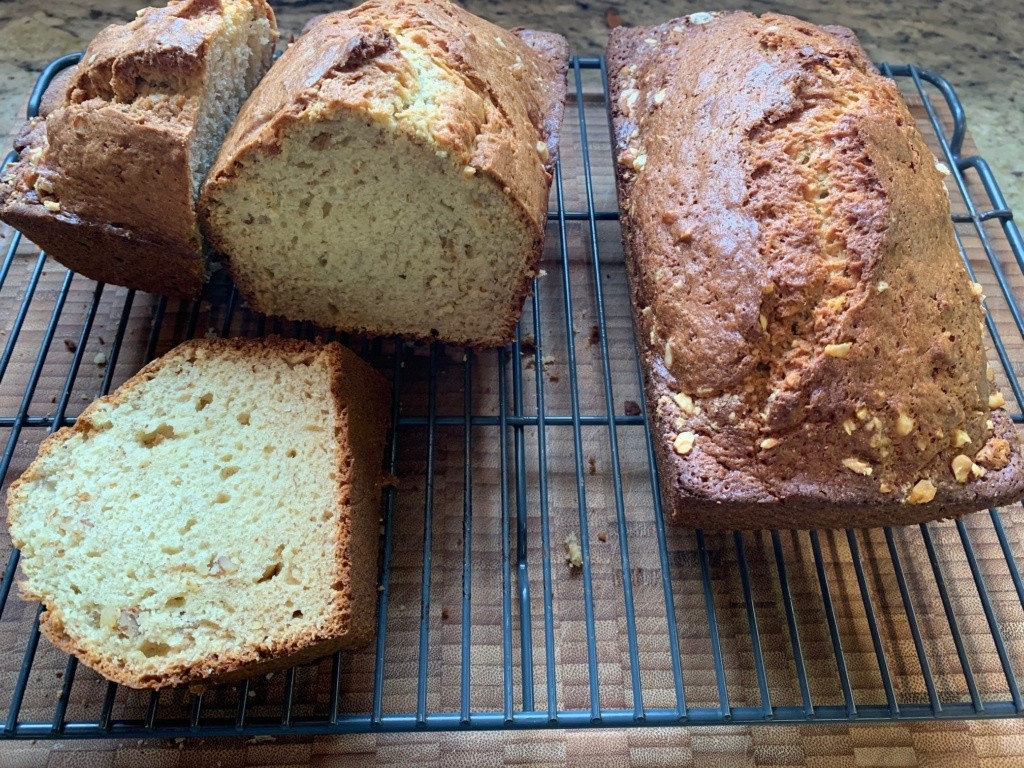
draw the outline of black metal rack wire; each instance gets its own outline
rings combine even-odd
[[[902,529],[714,534],[679,530],[663,521],[618,242],[603,60],[574,57],[570,71],[570,101],[543,266],[513,344],[488,354],[388,340],[357,343],[359,351],[391,376],[394,386],[390,471],[399,481],[386,495],[376,642],[363,653],[342,654],[274,676],[196,692],[141,693],[110,684],[39,639],[39,608],[11,598],[20,555],[12,549],[0,587],[0,703],[4,738],[131,737],[784,722],[871,721],[1015,716],[1024,710],[1017,673],[1024,659],[1018,628],[1024,620],[1024,588],[1017,562],[1019,535],[996,509],[957,521]],[[74,421],[75,410],[175,343],[203,332],[336,337],[303,324],[287,324],[250,314],[225,279],[215,280],[201,300],[184,304],[93,284],[22,248],[15,233],[0,269],[0,309],[9,308],[0,342],[0,428],[8,433],[0,470],[7,484],[31,456],[42,436]],[[1014,369],[1024,361],[1024,321],[1014,294],[1024,277],[1024,241],[985,161],[964,154],[965,125],[962,107],[945,79],[910,66],[882,67],[923,110],[923,126],[953,174],[954,221],[969,270],[991,293],[987,330],[1019,424],[1024,397]],[[31,116],[53,76],[79,58],[69,55],[48,66],[30,97]],[[575,572],[564,563],[563,541],[578,536],[583,566]],[[38,399],[45,389],[58,392],[49,403]]]

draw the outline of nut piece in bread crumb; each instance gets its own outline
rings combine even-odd
[[[833,344],[829,344],[824,347],[824,352],[826,356],[837,358],[842,358],[847,356],[852,348],[852,342],[843,342],[845,343]]]
[[[910,435],[914,428],[915,424],[914,419],[904,413],[901,413],[896,420],[895,431],[898,436],[903,437]]]
[[[1008,465],[1011,454],[1011,448],[1010,444],[1007,440],[1000,438],[990,438],[977,454],[974,461],[979,465],[987,469],[994,470],[999,470],[1004,468]]]
[[[685,431],[678,434],[673,441],[673,449],[679,456],[684,456],[690,453],[694,445],[696,437],[695,433],[691,431]]]
[[[930,502],[934,499],[937,490],[934,484],[928,479],[922,479],[915,484],[906,500],[907,504],[922,504]]]
[[[853,472],[861,475],[868,476],[872,474],[873,470],[872,466],[867,462],[853,457],[842,459],[842,464],[848,469]]]
[[[951,461],[951,470],[957,482],[961,483],[965,483],[973,477],[978,477],[974,470],[978,469],[983,473],[985,471],[972,461],[970,457],[964,454],[959,454]]]

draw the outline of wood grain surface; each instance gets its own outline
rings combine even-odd
[[[578,443],[570,423],[520,430],[480,424],[467,434],[456,418],[437,428],[431,457],[425,426],[408,426],[399,433],[381,711],[413,714],[417,704],[427,462],[434,464],[425,676],[427,711],[459,712],[464,552],[470,551],[470,710],[502,711],[505,692],[505,655],[510,657],[513,711],[524,708],[524,657],[531,658],[533,709],[587,710],[595,680],[601,709],[634,708],[624,582],[632,583],[640,690],[645,708],[672,708],[677,702],[668,632],[677,633],[687,706],[718,707],[722,702],[702,577],[702,555],[694,531],[668,528],[665,547],[675,612],[668,616],[643,427],[627,424],[616,428],[619,487],[606,425],[582,426]],[[1013,719],[879,724],[820,724],[259,737],[110,741],[0,742],[0,766],[532,765],[649,766],[697,765],[926,766],[1024,765],[1024,722]],[[902,704],[928,704],[929,694],[884,532],[820,532],[820,569],[809,534],[783,532],[778,541],[788,572],[802,652],[797,654],[787,620],[771,535],[757,532],[741,536],[751,577],[750,606],[739,575],[737,543],[730,534],[706,537],[707,564],[729,705],[763,707],[754,660],[760,651],[773,706],[801,706],[797,664],[803,662],[815,706],[844,705],[835,642],[840,641],[857,706],[886,706],[888,692],[880,670],[879,648],[891,672],[892,694]],[[402,347],[402,415],[427,415],[431,363],[436,367],[436,413],[462,416],[468,364],[472,413],[496,416],[504,399],[509,414],[537,414],[540,395],[547,415],[572,415],[575,397],[582,415],[628,414],[641,399],[618,228],[614,221],[596,222],[596,265],[589,221],[568,221],[563,242],[557,221],[551,224],[535,302],[527,301],[521,347],[464,358],[462,349]],[[96,285],[45,261],[23,243],[0,290],[0,345],[9,344],[10,360],[0,388],[0,416],[28,415],[28,427],[1,430],[16,445],[4,489],[29,463],[47,429],[30,421],[59,409],[68,380],[67,414],[73,416],[106,388],[124,381],[144,363],[151,344],[157,355],[191,334],[314,331],[262,320],[231,301],[219,277],[196,307]],[[927,527],[981,699],[1007,700],[1007,680],[962,540],[970,539],[1011,667],[1024,670],[1024,612],[991,517],[984,512],[965,519],[963,531],[949,521]],[[892,532],[937,694],[944,703],[970,702],[970,694],[921,530],[910,528]],[[577,98],[585,104],[595,210],[615,211],[610,147],[598,73],[582,72],[582,94],[569,102],[562,157],[564,210],[587,211],[588,200]],[[240,694],[248,696],[249,717],[278,717],[288,684],[294,684],[293,717],[322,717],[330,702],[330,661],[255,681],[247,694],[232,686],[204,694],[203,717],[234,718]],[[974,224],[956,225],[1013,367],[1020,375],[1024,345]],[[19,721],[51,721],[68,673],[68,658],[42,640],[35,655]],[[0,716],[6,716],[37,607],[11,597],[0,621]],[[341,657],[340,712],[367,713],[372,703],[375,655],[372,649]],[[108,688],[93,672],[79,667],[66,700],[68,721],[95,721]],[[587,532],[595,643],[588,644],[584,575],[565,563],[563,540]],[[993,255],[1016,298],[1024,280],[995,222],[986,223]],[[503,541],[514,554],[516,509],[521,509],[528,555],[522,579],[503,580]],[[115,718],[143,718],[150,697],[119,689],[111,712]],[[1024,523],[1019,505],[1002,511],[1008,546],[1019,560]],[[191,696],[175,690],[160,695],[160,717],[187,717]],[[361,348],[388,374],[392,372],[395,348],[389,341]],[[467,449],[471,476],[472,530],[463,540]],[[837,638],[831,636],[822,597],[822,573],[833,600]],[[509,632],[501,631],[505,589],[513,604]],[[752,641],[747,607],[755,609],[760,647]],[[1005,372],[993,355],[1001,386],[1015,411]],[[985,199],[974,173],[966,178],[976,201]],[[545,602],[545,553],[550,564],[551,600]],[[518,611],[518,594],[528,585],[527,616]],[[954,213],[966,205],[951,181]],[[5,529],[0,534],[0,554],[6,559],[10,546]],[[853,563],[859,558],[865,575],[862,592]],[[154,317],[163,315],[160,334],[151,340]],[[609,405],[603,379],[607,371],[614,396]],[[541,551],[546,519],[550,549]],[[28,302],[25,289],[41,272]],[[877,619],[874,643],[868,610]]]

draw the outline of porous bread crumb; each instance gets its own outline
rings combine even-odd
[[[201,339],[180,346],[130,380],[113,395],[88,406],[75,425],[50,436],[23,477],[12,486],[8,496],[10,535],[22,552],[23,592],[45,604],[40,630],[60,646],[110,678],[136,688],[191,683],[326,642],[334,648],[366,642],[372,632],[380,469],[386,425],[387,387],[362,361],[336,344],[326,347],[301,342]]]

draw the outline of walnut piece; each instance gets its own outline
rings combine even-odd
[[[677,393],[673,398],[673,400],[680,410],[687,415],[693,415],[695,411],[693,399],[688,395],[684,393]]]
[[[824,347],[824,354],[827,356],[837,358],[843,358],[848,355],[852,347],[852,342],[846,342],[838,344],[829,344]]]
[[[842,459],[843,465],[848,469],[853,472],[861,475],[868,476],[872,475],[873,469],[869,463],[856,458],[851,457]]]
[[[962,483],[966,483],[971,476],[971,469],[974,464],[970,457],[964,454],[959,454],[951,461],[951,470],[957,482]]]
[[[937,490],[933,483],[927,479],[922,479],[915,484],[906,500],[907,504],[922,504],[930,502],[934,499]]]
[[[1004,468],[1008,465],[1011,454],[1011,448],[1010,444],[1007,440],[1000,438],[991,438],[979,451],[975,457],[974,462],[987,469],[994,470],[1000,470]]]
[[[696,437],[695,433],[691,431],[685,431],[679,433],[675,438],[673,442],[673,449],[679,456],[684,456],[690,453],[694,445]]]
[[[969,435],[965,430],[958,429],[954,431],[954,447],[959,448],[966,444],[970,444],[972,441]]]

